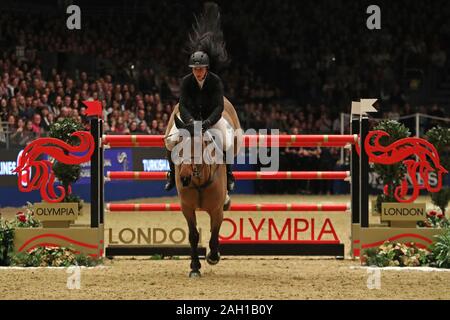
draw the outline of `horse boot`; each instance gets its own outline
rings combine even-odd
[[[164,188],[166,191],[170,191],[175,185],[175,166],[172,160],[171,155],[171,151],[167,150],[167,157],[169,164],[170,171],[167,174],[167,180]]]
[[[233,191],[235,186],[235,179],[232,170],[232,164],[226,164],[227,178],[227,190],[229,191]]]

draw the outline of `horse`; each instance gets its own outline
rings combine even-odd
[[[193,278],[197,278],[201,276],[200,270],[201,268],[198,252],[199,233],[197,229],[196,210],[199,209],[207,212],[210,217],[210,237],[209,246],[210,250],[206,257],[207,264],[214,265],[220,261],[219,242],[219,234],[223,218],[223,211],[229,207],[230,201],[227,192],[227,184],[226,167],[224,163],[207,163],[203,157],[204,151],[208,144],[202,137],[196,137],[202,140],[201,159],[183,159],[180,164],[175,165],[176,186],[180,202],[182,212],[186,220],[189,231],[189,241],[191,249],[191,260],[189,277]],[[242,132],[236,112],[232,104],[224,97],[224,110],[222,115],[232,127],[235,133],[234,137],[233,152],[233,156],[236,156],[242,144]],[[168,137],[172,126],[176,125],[178,129],[184,129],[184,124],[179,117],[179,105],[177,104],[172,113],[166,131],[166,146],[169,150],[173,150],[173,145],[170,145]],[[193,148],[195,136],[191,140],[191,148]]]

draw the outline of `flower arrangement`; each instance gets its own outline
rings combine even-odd
[[[50,266],[57,267],[66,267],[75,265],[82,266],[94,266],[101,263],[102,259],[95,259],[89,256],[77,252],[71,248],[46,246],[44,247],[37,247],[28,252],[14,253],[14,228],[33,228],[40,227],[41,223],[35,217],[32,203],[27,202],[25,210],[17,212],[14,218],[11,222],[6,221],[0,216],[0,265],[5,266],[10,265],[28,267]]]
[[[427,212],[427,216],[425,220],[426,221],[420,221],[416,224],[420,227],[435,228],[443,228],[450,227],[450,223],[449,219],[446,218],[444,214],[435,210],[431,210]]]
[[[419,248],[413,243],[408,244],[391,242],[387,241],[384,244],[377,248],[366,249],[363,256],[363,264],[369,266],[377,266],[381,267],[396,266],[419,266],[427,264],[428,258],[430,254],[429,250]]]
[[[405,244],[404,243],[386,242],[378,248],[372,248],[364,250],[362,260],[363,265],[383,267],[394,266],[427,266],[441,268],[450,268],[450,228],[446,227],[441,234],[435,236],[436,239],[427,249],[419,248],[413,243]]]
[[[16,255],[12,258],[12,264],[17,266],[28,267],[67,267],[76,265],[81,266],[93,266],[98,265],[101,261],[101,259],[95,259],[89,256],[82,254],[80,254],[71,248],[63,247],[44,246],[35,248],[28,252],[23,252]]]
[[[34,212],[32,204],[28,201],[27,204],[25,208],[25,211],[18,211],[13,222],[13,226],[19,228],[33,228],[40,227],[41,223],[34,217]]]

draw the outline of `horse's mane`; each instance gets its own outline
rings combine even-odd
[[[199,18],[195,15],[195,21],[192,32],[189,35],[188,45],[187,45],[189,54],[190,54],[196,51],[202,51],[207,53],[210,59],[210,66],[213,71],[225,66],[229,61],[221,28],[220,10],[217,4],[212,2],[206,2],[204,5],[204,12]]]

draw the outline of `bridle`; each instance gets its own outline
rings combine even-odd
[[[209,179],[204,183],[200,185],[196,185],[192,183],[192,178],[190,182],[191,186],[185,186],[187,187],[191,187],[195,188],[199,190],[203,189],[210,185],[214,180],[217,174],[219,166],[215,163],[210,164],[206,164],[203,158],[203,152],[202,152],[202,156],[200,157],[202,161],[200,163],[196,163],[196,159],[200,158],[195,156],[195,155],[190,157],[190,165],[192,170],[192,174],[191,177],[201,179],[204,166],[209,165],[210,166],[210,170]],[[216,144],[213,138],[212,140],[211,138],[210,142]],[[186,163],[180,163],[186,165],[188,164]],[[202,150],[203,151],[204,147]]]

